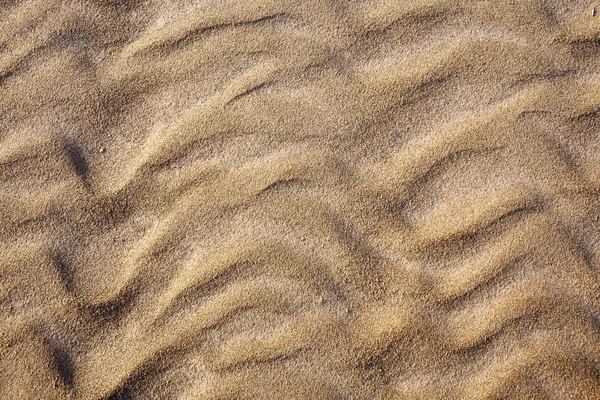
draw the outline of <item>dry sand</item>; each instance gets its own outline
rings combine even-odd
[[[600,15],[600,2],[568,0],[459,1],[423,0],[1,0],[0,17],[0,399],[600,399],[600,196]]]

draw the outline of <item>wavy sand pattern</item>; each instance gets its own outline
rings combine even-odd
[[[6,0],[0,6],[0,399],[600,399],[600,24],[600,2],[570,0],[468,1],[311,0]]]

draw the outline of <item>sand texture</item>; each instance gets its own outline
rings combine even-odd
[[[525,399],[600,400],[600,16],[600,1],[562,0],[0,0],[0,399],[85,399],[389,399],[432,400]]]

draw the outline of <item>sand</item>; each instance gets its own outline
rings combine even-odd
[[[0,4],[0,399],[600,399],[600,19],[598,2],[569,0],[145,0],[2,0]]]

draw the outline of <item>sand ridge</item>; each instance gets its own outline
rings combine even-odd
[[[600,397],[599,272],[600,259],[600,79],[600,2],[567,0],[480,1],[272,0],[168,1],[164,0],[15,0],[0,2],[0,399],[596,399]]]

